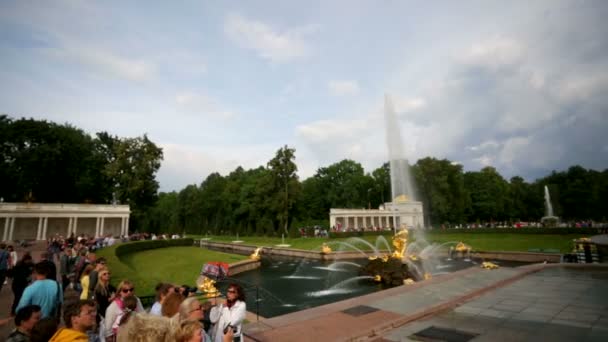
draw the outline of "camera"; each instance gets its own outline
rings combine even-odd
[[[224,334],[227,334],[228,330],[231,329],[232,329],[233,333],[236,333],[237,331],[237,327],[233,326],[229,324],[229,325],[226,326],[223,331]]]

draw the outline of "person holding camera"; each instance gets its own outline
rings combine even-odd
[[[246,315],[246,307],[244,291],[240,285],[236,284],[230,284],[228,288],[225,303],[213,303],[214,299],[211,303],[216,305],[210,309],[210,319],[213,324],[215,324],[215,330],[213,334],[213,340],[216,342],[220,342],[224,341],[224,335],[229,334],[229,330],[231,330],[233,334],[233,341],[242,342],[242,323]]]

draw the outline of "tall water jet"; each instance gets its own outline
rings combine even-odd
[[[547,186],[545,184],[544,189],[544,195],[546,211],[546,217],[552,217],[554,216],[553,211],[549,190]]]
[[[545,184],[544,189],[544,196],[545,202],[546,216],[545,216],[541,218],[541,222],[544,226],[549,227],[555,227],[557,226],[559,222],[559,218],[558,217],[554,215],[553,207],[552,206],[551,199],[548,187]]]
[[[411,179],[410,170],[405,153],[398,120],[394,108],[393,104],[388,94],[386,94],[384,106],[388,155],[390,163],[391,189],[393,202],[398,201],[416,200],[414,187]]]
[[[386,135],[389,161],[390,165],[391,187],[392,201],[384,206],[389,210],[399,212],[413,212],[417,215],[406,217],[397,213],[393,218],[393,226],[395,233],[400,229],[408,227],[418,228],[424,225],[422,217],[422,203],[416,200],[416,192],[412,178],[401,135],[399,122],[391,99],[389,95],[385,94],[384,110],[385,114]]]

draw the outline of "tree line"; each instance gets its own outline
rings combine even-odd
[[[304,226],[329,225],[329,208],[375,208],[391,199],[389,162],[367,173],[359,162],[346,159],[318,169],[313,176],[301,180],[297,177],[296,150],[288,146],[281,147],[267,164],[250,170],[239,167],[224,176],[216,172],[209,175],[199,184],[189,185],[179,191],[160,193],[156,175],[163,157],[162,149],[158,147],[145,135],[133,138],[116,137],[102,131],[92,136],[73,126],[31,119],[12,119],[3,114],[0,118],[0,197],[6,202],[121,203],[129,204],[132,210],[131,231],[184,232],[199,234],[239,234],[279,235]],[[518,176],[506,180],[494,167],[486,167],[478,171],[464,171],[462,166],[445,159],[428,157],[419,160],[410,168],[417,188],[415,198],[423,202],[426,224],[435,226],[480,222],[538,221],[544,214],[544,186],[548,186],[556,215],[567,221],[590,220],[605,221],[608,210],[608,170],[597,171],[574,166],[564,171],[556,171],[531,183]]]
[[[26,119],[13,119],[5,115],[0,115],[0,196],[2,201],[9,202],[78,203],[116,203],[129,204],[132,212],[130,221],[131,227],[144,227],[147,223],[147,212],[157,204],[159,186],[155,176],[163,157],[162,150],[145,136],[131,138],[121,138],[102,131],[91,137],[80,129],[66,124],[62,125],[42,120]]]

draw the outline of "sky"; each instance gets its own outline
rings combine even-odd
[[[608,169],[608,1],[540,1],[331,1],[154,1],[0,0],[0,111],[15,118],[30,117],[74,125],[91,134],[103,131],[126,138],[145,134],[165,152],[157,177],[161,191],[180,190],[188,184],[200,184],[212,171],[225,175],[239,166],[247,169],[265,165],[284,144],[294,148],[301,180],[313,175],[319,169],[347,158],[360,162],[368,173],[388,159],[383,110],[385,94],[389,94],[395,104],[406,155],[411,163],[428,156],[460,163],[467,172],[493,165],[506,179],[518,175],[529,181],[576,164],[599,170]]]

